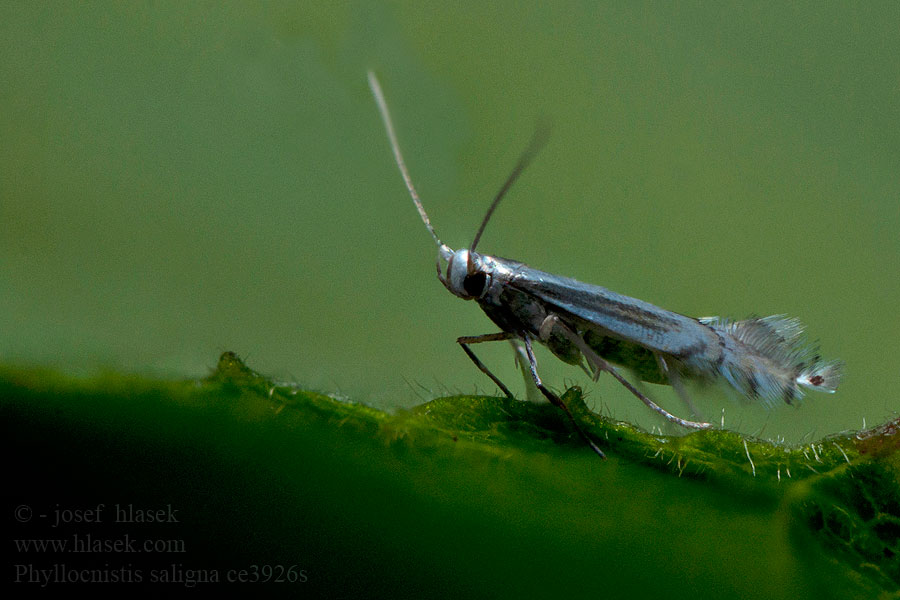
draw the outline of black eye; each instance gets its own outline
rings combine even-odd
[[[484,291],[487,281],[487,277],[485,273],[481,272],[477,272],[473,274],[466,275],[463,281],[463,288],[469,296],[476,297],[481,296]]]

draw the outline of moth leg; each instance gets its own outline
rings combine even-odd
[[[561,322],[556,315],[551,314],[544,319],[541,324],[538,331],[538,339],[543,343],[547,343],[550,339],[554,325]],[[581,368],[593,381],[596,381],[599,375],[600,371],[592,372],[585,364],[583,360],[580,360],[577,366]]]
[[[479,335],[480,336],[466,336],[460,337],[456,340],[470,359],[471,359],[478,369],[488,376],[500,389],[508,398],[515,399],[509,390],[480,360],[467,345],[472,344],[493,341],[501,341],[513,339],[514,335],[507,332],[499,332],[499,333]]]
[[[555,406],[563,410],[578,433],[594,452],[602,458],[606,458],[605,454],[599,448],[587,435],[582,429],[562,399],[545,387],[537,372],[537,368],[536,359],[533,350],[530,336],[524,333],[523,337],[527,356],[532,377],[536,386],[547,399]]]
[[[701,414],[695,407],[686,389],[679,373],[674,369],[670,370],[664,357],[656,352],[655,356],[661,372],[666,375],[668,380],[679,397],[691,413],[693,415],[704,418]]]
[[[524,383],[526,390],[526,397],[527,401],[537,404],[543,403],[545,400],[543,396],[535,385],[530,373],[529,360],[527,354],[523,345],[519,343],[518,338],[514,338],[509,340],[515,354],[514,357],[516,366],[519,368],[523,376]]]
[[[671,414],[639,391],[608,362],[601,357],[585,343],[584,339],[580,337],[554,315],[550,315],[543,322],[540,329],[549,331],[554,326],[558,326],[561,332],[573,343],[578,347],[587,359],[596,369],[608,372],[647,406],[668,420],[689,429],[707,429],[713,426],[709,423],[686,420]]]

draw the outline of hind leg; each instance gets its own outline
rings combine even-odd
[[[637,389],[608,362],[587,345],[584,340],[573,331],[555,315],[550,315],[545,319],[540,328],[540,334],[548,336],[554,327],[558,328],[568,340],[574,343],[597,372],[604,371],[610,374],[643,403],[669,421],[689,429],[707,429],[712,427],[711,423],[690,421],[673,415],[651,400]]]

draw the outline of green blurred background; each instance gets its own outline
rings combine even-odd
[[[267,373],[383,407],[409,406],[435,394],[494,390],[454,343],[455,337],[494,331],[485,315],[448,294],[434,277],[434,248],[406,194],[365,81],[368,67],[380,74],[410,169],[439,234],[454,247],[470,242],[483,212],[543,114],[554,122],[552,139],[497,213],[479,248],[696,316],[788,313],[801,318],[826,355],[847,361],[847,376],[837,395],[812,395],[800,409],[745,406],[714,392],[698,398],[706,414],[744,432],[796,440],[880,422],[897,411],[900,265],[900,3],[724,4],[468,3],[106,3],[2,3],[0,21],[0,360],[89,373],[108,368],[173,376],[204,375],[222,350],[233,350]],[[656,418],[615,383],[587,384],[594,409],[651,427]],[[514,390],[523,390],[506,344],[480,354]],[[585,379],[544,352],[539,357],[544,378],[557,388]],[[667,390],[654,388],[655,395],[682,413]]]

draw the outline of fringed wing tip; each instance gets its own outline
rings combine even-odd
[[[797,320],[780,314],[767,317],[753,317],[739,321],[716,317],[706,317],[698,320],[703,324],[708,325],[722,336],[725,358],[718,368],[731,385],[746,396],[771,401],[781,396],[789,403],[803,396],[802,388],[834,393],[841,379],[843,364],[839,361],[822,361],[817,352],[806,344],[802,324]]]
[[[817,362],[802,370],[796,380],[798,384],[808,388],[830,393],[834,393],[838,385],[843,374],[843,363],[840,361],[831,361],[827,362]]]

